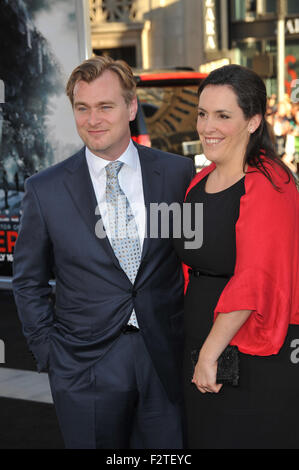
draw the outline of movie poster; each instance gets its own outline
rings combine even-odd
[[[88,56],[88,44],[81,43],[88,40],[88,34],[81,29],[88,28],[86,17],[86,0],[0,0],[0,276],[11,276],[12,271],[13,251],[18,231],[22,198],[24,194],[24,181],[33,174],[68,157],[77,151],[82,145],[76,131],[71,107],[65,94],[65,87],[68,76],[75,67]]]

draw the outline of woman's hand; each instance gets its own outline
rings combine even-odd
[[[195,369],[192,381],[196,386],[200,392],[204,393],[208,392],[213,393],[218,393],[224,384],[216,384],[217,366],[217,360],[221,354],[240,328],[245,322],[251,314],[252,310],[241,310],[228,313],[219,313],[207,338],[202,346]]]
[[[222,384],[216,384],[217,365],[217,361],[212,361],[205,357],[204,355],[200,354],[198,361],[196,365],[192,381],[196,386],[198,390],[202,393],[218,393],[222,387]]]

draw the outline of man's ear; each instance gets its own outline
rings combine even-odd
[[[137,113],[138,105],[137,97],[135,96],[132,100],[129,105],[129,109],[130,121],[133,121],[135,118]]]

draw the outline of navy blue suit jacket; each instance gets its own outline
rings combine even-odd
[[[83,148],[74,156],[27,179],[20,228],[14,252],[14,273],[13,286],[16,303],[26,339],[37,361],[38,371],[47,370],[48,366],[58,375],[68,377],[90,366],[107,352],[127,322],[134,307],[143,337],[157,372],[171,400],[175,401],[178,396],[178,378],[177,360],[181,351],[183,303],[183,281],[181,265],[174,251],[171,238],[145,238],[140,266],[134,285],[130,281],[122,269],[107,238],[101,239],[96,236],[95,227],[101,215],[96,215],[97,204]],[[165,153],[158,150],[137,146],[141,165],[145,203],[148,209],[150,203],[182,203],[188,186],[194,174],[194,167],[191,159]],[[55,303],[51,301],[49,281],[54,275],[56,282]]]

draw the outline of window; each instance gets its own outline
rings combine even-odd
[[[262,16],[272,14],[276,14],[277,8],[277,0],[232,0],[234,20],[238,21],[254,19],[259,16]],[[294,4],[298,2],[298,0],[294,0]]]
[[[265,13],[276,13],[277,9],[277,0],[264,0],[264,7]]]
[[[134,46],[129,46],[125,47],[118,47],[106,49],[93,49],[93,52],[97,55],[111,56],[114,60],[118,60],[120,59],[126,61],[130,66],[135,68],[137,66],[136,57],[136,47]]]
[[[90,0],[90,10],[91,22],[129,22],[134,20],[136,16],[136,0]]]
[[[287,13],[290,14],[294,14],[299,13],[299,4],[298,0],[287,0]]]
[[[261,53],[261,42],[259,41],[247,41],[245,42],[237,42],[236,44],[236,48],[238,52],[239,57],[238,58],[238,63],[244,67],[253,68],[253,59],[255,55]]]
[[[256,16],[256,0],[232,0],[233,8],[232,8],[234,19],[238,21],[248,19],[254,19]]]

